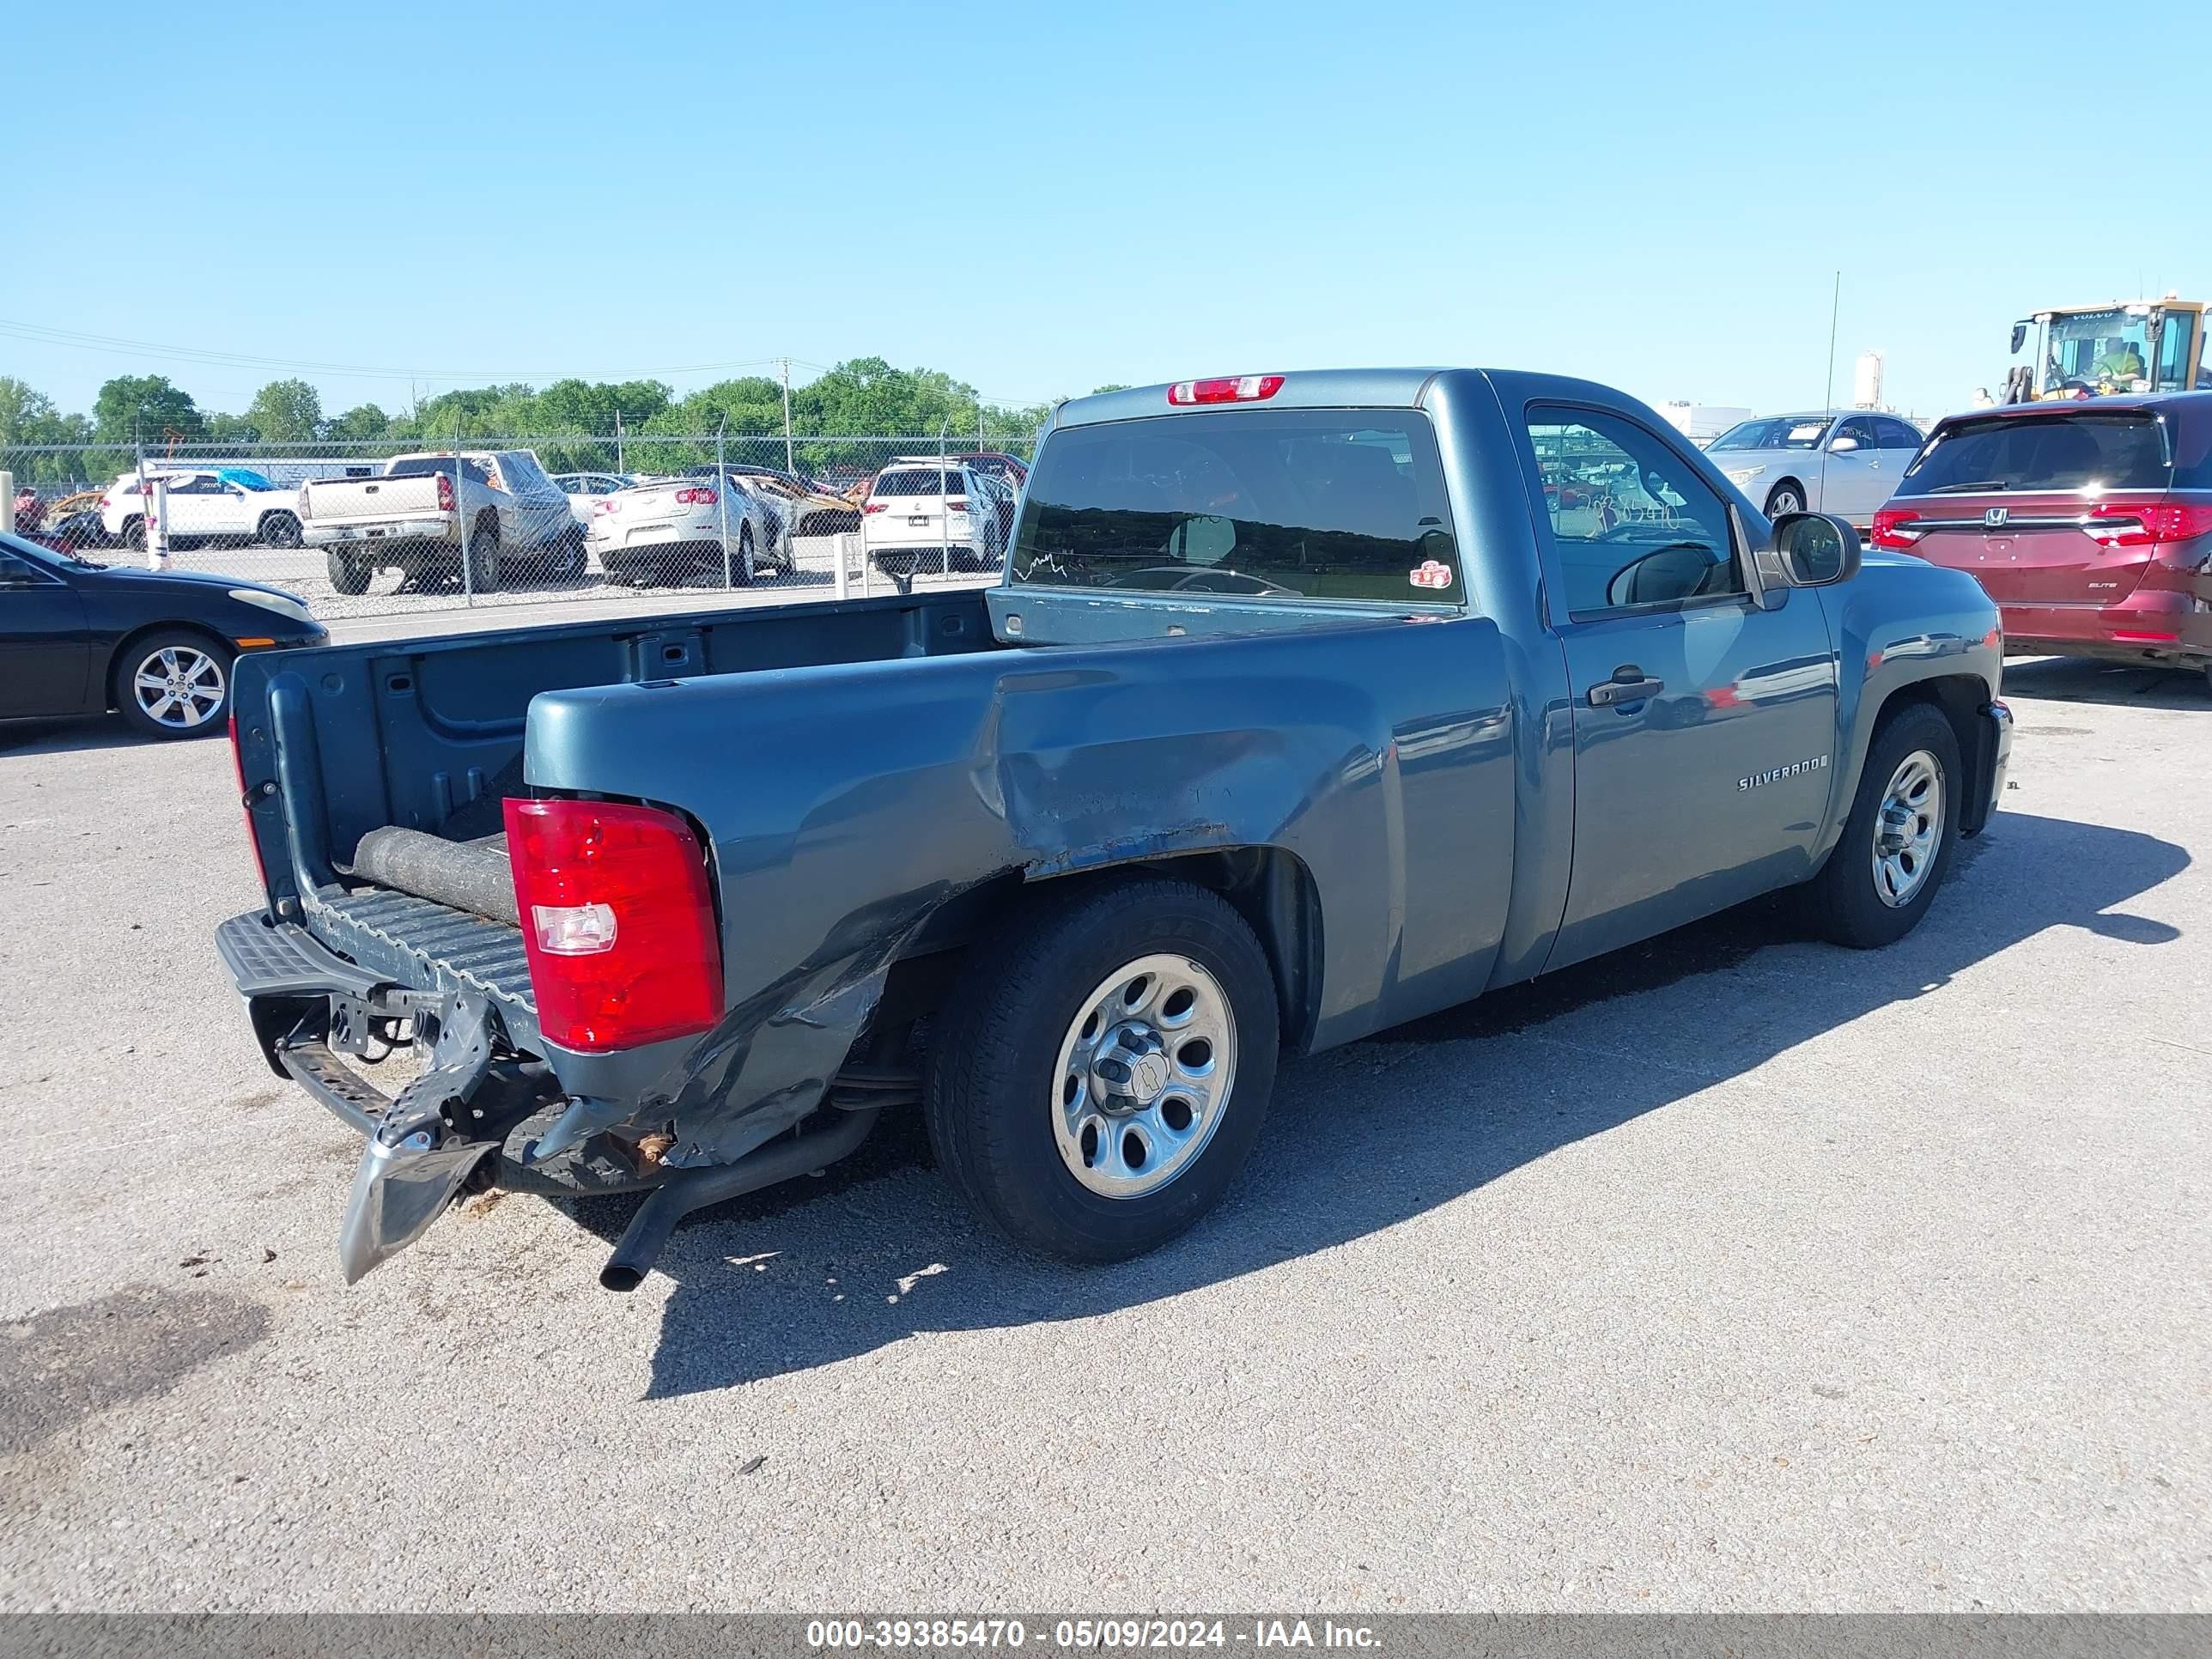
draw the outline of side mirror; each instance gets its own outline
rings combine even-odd
[[[1784,514],[1774,522],[1769,548],[1782,576],[1791,586],[1809,587],[1835,585],[1856,574],[1862,564],[1861,540],[1856,529],[1839,517],[1821,514],[1801,513]]]
[[[1833,453],[1844,453],[1857,450],[1860,447],[1859,440],[1848,436],[1838,436],[1829,444],[1829,451]]]
[[[2010,336],[2009,353],[2015,356],[2021,350],[2026,340],[2028,325],[2025,322],[2015,322],[2012,326]]]

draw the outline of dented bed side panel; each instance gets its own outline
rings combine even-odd
[[[740,1157],[813,1109],[873,1010],[890,967],[928,918],[954,896],[1009,874],[1035,881],[1219,848],[1269,848],[1292,854],[1311,878],[1322,916],[1321,953],[1308,1015],[1315,1048],[1330,1046],[1480,993],[1504,932],[1513,853],[1515,732],[1502,641],[1486,618],[1438,623],[1391,620],[1243,637],[986,652],[550,692],[532,702],[526,754],[529,785],[656,800],[687,811],[707,832],[720,903],[729,1015],[708,1036],[653,1058],[656,1075],[638,1091],[584,1099],[568,1131],[579,1135],[628,1116],[675,1122],[674,1166],[720,1164]],[[557,1071],[574,1092],[580,1057],[555,1056]]]

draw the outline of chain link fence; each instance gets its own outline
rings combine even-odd
[[[1002,565],[1033,440],[986,451],[948,435],[736,436],[708,434],[468,439],[465,448],[426,449],[419,441],[287,445],[145,444],[0,447],[0,476],[9,476],[16,532],[104,562],[222,574],[290,590],[322,618],[635,595],[642,588],[705,598],[770,592],[793,599],[993,580]]]

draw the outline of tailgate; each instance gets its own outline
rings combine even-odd
[[[1999,605],[2106,606],[2118,604],[2133,593],[2153,560],[2154,546],[2118,545],[2111,520],[2091,515],[2092,502],[2077,492],[2012,493],[1999,495],[1960,495],[1916,498],[1911,515],[1897,522],[1897,530],[1916,535],[1909,550],[1934,563],[1971,573]]]
[[[376,521],[392,519],[435,516],[439,512],[435,475],[363,480],[332,480],[311,482],[306,486],[307,516],[317,522]]]

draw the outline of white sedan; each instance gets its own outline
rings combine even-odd
[[[597,498],[586,531],[587,545],[611,579],[641,586],[722,580],[726,571],[732,583],[750,583],[763,571],[788,576],[794,571],[782,512],[764,493],[748,489],[740,476],[703,466],[683,477],[641,483]]]
[[[610,472],[578,472],[554,476],[553,481],[567,496],[574,520],[588,532],[598,500],[634,486],[641,481],[637,475]]]

